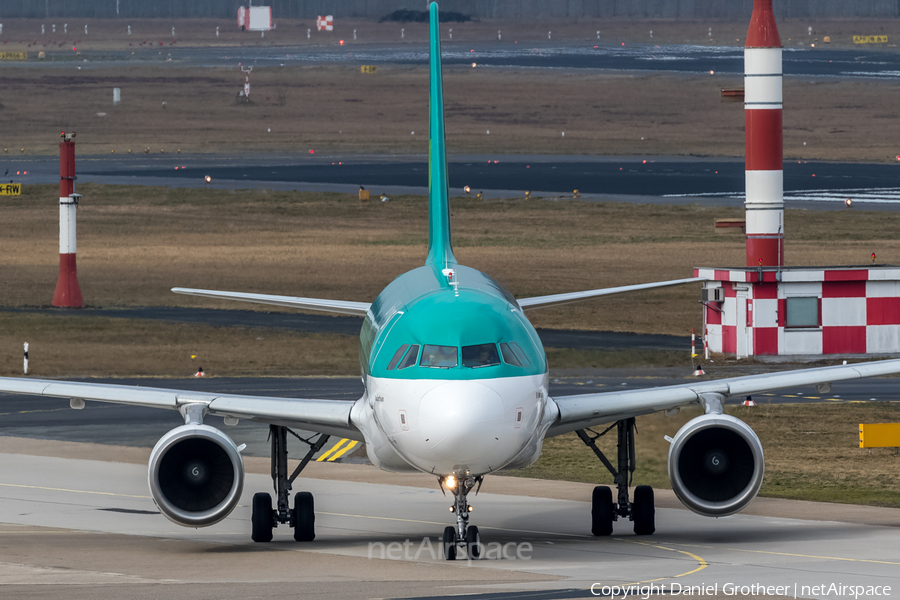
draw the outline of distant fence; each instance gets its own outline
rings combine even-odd
[[[499,18],[513,20],[598,18],[667,19],[748,19],[752,9],[753,0],[442,0],[441,10],[460,12],[481,19]],[[236,18],[237,8],[247,0],[6,0],[2,13],[3,18],[178,18],[199,17]],[[261,0],[257,3],[272,5],[274,18],[291,18],[312,19],[321,14],[332,14],[336,17],[378,19],[398,9],[424,10],[428,3],[423,0]],[[900,17],[900,0],[774,0],[775,15],[780,18],[803,18]]]

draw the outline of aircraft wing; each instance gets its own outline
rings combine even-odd
[[[296,308],[305,310],[365,317],[371,303],[285,296],[236,292],[181,288],[171,288],[174,293],[220,299],[231,300]]]
[[[579,301],[596,297],[666,287],[704,281],[707,279],[698,277],[666,281],[607,288],[526,298],[517,300],[520,307],[526,311],[544,307],[560,305]]]
[[[350,421],[350,412],[356,401],[247,396],[193,391],[108,384],[17,378],[0,378],[0,393],[21,394],[115,403],[156,408],[178,409],[187,404],[205,404],[208,408],[208,414],[300,428],[362,441],[362,434]]]
[[[706,380],[671,386],[558,397],[553,398],[559,408],[559,417],[547,432],[548,437],[641,415],[675,408],[699,402],[701,394],[714,393],[727,397],[748,395],[786,388],[900,373],[900,360],[886,360],[847,365],[797,370],[716,380]]]

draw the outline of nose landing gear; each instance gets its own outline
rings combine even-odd
[[[446,560],[455,560],[457,556],[458,545],[464,544],[466,554],[469,559],[477,559],[481,557],[482,549],[479,531],[476,526],[469,526],[469,517],[474,508],[467,503],[467,495],[474,487],[476,496],[483,481],[483,477],[468,477],[457,479],[452,475],[445,478],[439,478],[439,483],[442,491],[448,490],[454,495],[454,502],[449,510],[457,515],[457,525],[446,527],[443,534],[443,544],[444,556]]]

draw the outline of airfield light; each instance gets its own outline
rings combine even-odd
[[[345,41],[344,43],[344,40],[340,40],[339,43],[340,45],[344,45]]]
[[[211,181],[211,176],[208,175],[204,177],[206,183],[210,183]]]
[[[457,483],[456,479],[452,474],[445,479],[445,484],[448,489],[453,489],[455,488]]]
[[[309,152],[310,154],[314,154],[315,153],[314,149],[310,149]]]
[[[897,155],[896,158],[897,161],[900,161],[900,155]]]
[[[848,198],[845,200],[845,204],[848,208],[852,206],[852,199],[850,198]]]
[[[714,70],[710,70],[710,75],[714,75]]]
[[[470,186],[466,185],[464,188],[465,193],[468,194],[472,191],[471,190]]]
[[[876,254],[873,252],[871,255],[871,259],[874,265],[876,258]]]
[[[476,68],[477,65],[478,64],[473,62],[472,64],[472,68]]]

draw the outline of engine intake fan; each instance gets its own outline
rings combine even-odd
[[[228,516],[237,505],[242,491],[244,474],[243,464],[238,448],[228,436],[213,427],[197,424],[187,424],[174,429],[162,437],[152,451],[149,464],[149,483],[152,497],[163,514],[178,525],[198,527],[213,525]]]
[[[731,416],[722,414],[705,414],[690,421],[681,428],[671,442],[668,459],[668,471],[673,490],[684,505],[703,516],[726,516],[742,510],[758,493],[764,476],[764,456],[762,446],[755,432],[744,422]]]

